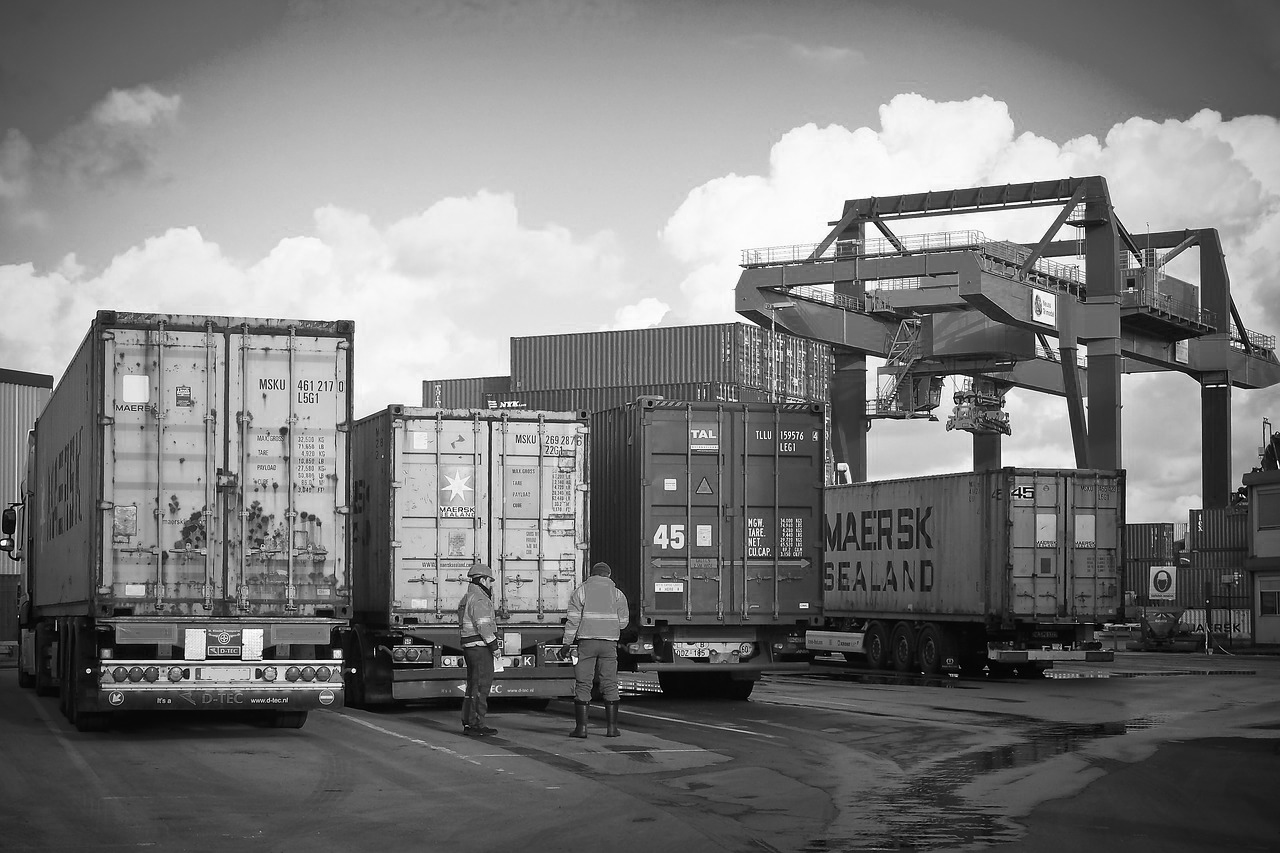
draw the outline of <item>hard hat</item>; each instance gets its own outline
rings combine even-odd
[[[481,562],[477,562],[472,565],[468,571],[468,577],[476,578],[479,577],[493,579],[493,574],[491,568],[485,563]]]

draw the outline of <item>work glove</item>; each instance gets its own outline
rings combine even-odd
[[[486,643],[487,647],[492,654],[497,655],[499,652],[501,647],[496,639]]]
[[[572,654],[572,649],[570,645],[567,644],[562,646],[558,654],[558,656],[561,661],[565,661],[570,659]]]

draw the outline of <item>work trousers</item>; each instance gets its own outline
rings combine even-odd
[[[486,645],[465,647],[463,649],[467,670],[466,700],[463,704],[463,726],[483,727],[487,713],[488,699],[494,678],[494,655]]]
[[[617,673],[617,640],[579,639],[577,643],[578,659],[575,665],[575,701],[586,703],[590,701],[593,682],[598,678],[601,692],[606,702],[616,702],[620,700]]]

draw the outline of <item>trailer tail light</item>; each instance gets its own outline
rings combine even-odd
[[[267,666],[262,671],[262,677],[264,681],[273,682],[278,678],[278,671],[276,667],[272,666]]]
[[[310,666],[304,666],[301,671],[301,677],[303,681],[310,682],[315,680],[316,674],[315,668]]]
[[[139,666],[134,666],[129,669],[128,677],[130,682],[137,683],[142,681],[144,677],[144,670]]]
[[[159,669],[155,666],[148,666],[144,672],[144,679],[149,683],[155,683],[159,677]]]
[[[174,666],[169,668],[167,675],[169,681],[175,683],[182,680],[185,674],[183,669],[180,667]]]
[[[420,654],[419,649],[412,647],[405,650],[405,659],[412,662],[418,661]]]
[[[325,682],[330,680],[332,675],[332,671],[330,667],[322,665],[316,669],[315,674],[316,681]]]
[[[288,682],[297,682],[301,676],[301,669],[296,666],[290,666],[286,671],[285,677]]]
[[[117,682],[122,682],[128,679],[128,669],[122,666],[116,666],[111,672],[113,680]]]
[[[392,655],[393,661],[402,662],[406,660],[407,654],[405,647],[398,647],[393,650]]]

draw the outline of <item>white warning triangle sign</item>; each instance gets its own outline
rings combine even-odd
[[[696,490],[696,494],[712,494],[713,492],[711,487],[707,478],[703,477]]]

